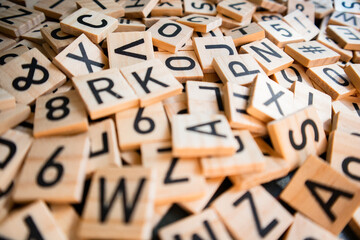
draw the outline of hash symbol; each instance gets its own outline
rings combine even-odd
[[[304,51],[301,51],[305,53],[310,52],[314,54],[318,52],[319,53],[321,53],[327,50],[320,48],[322,47],[316,47],[310,46],[308,47],[304,46],[300,48],[299,49],[299,50],[303,50]]]

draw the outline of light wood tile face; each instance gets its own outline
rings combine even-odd
[[[151,11],[156,5],[158,1],[159,0],[126,0],[125,5],[124,3],[125,13],[125,17],[132,18],[143,18],[148,16]]]
[[[39,0],[34,6],[34,8],[40,11],[44,12],[44,14],[48,17],[56,19],[60,19],[65,16],[66,16],[75,11],[76,11],[76,2],[73,0],[65,0],[61,1],[57,0]]]
[[[256,10],[256,6],[252,3],[248,1],[236,0],[227,0],[229,1],[224,1],[220,2],[217,6],[217,11],[222,14],[230,17],[240,22],[244,20],[245,19],[249,19],[255,11]]]
[[[244,26],[237,27],[227,30],[223,31],[226,36],[231,36],[233,39],[235,46],[238,47],[245,44],[258,40],[265,38],[265,33],[264,29],[259,26],[258,24],[253,22],[248,25]]]
[[[59,23],[57,23],[40,29],[43,38],[51,47],[57,54],[59,53],[77,38],[69,34],[64,33],[61,29]]]
[[[39,199],[49,202],[62,203],[77,203],[81,201],[82,194],[85,177],[85,173],[86,163],[88,159],[89,147],[89,140],[87,134],[80,134],[80,135],[60,137],[56,137],[36,139],[33,143],[28,155],[25,160],[14,194],[14,200],[18,202],[27,202]]]
[[[138,167],[116,168],[104,168],[96,172],[92,180],[88,197],[84,210],[79,230],[79,236],[83,238],[111,238],[130,239],[148,239],[151,235],[151,221],[153,214],[155,191],[155,172],[149,168]]]
[[[311,155],[297,172],[280,196],[287,204],[299,211],[324,228],[336,235],[343,229],[352,216],[360,201],[360,190],[359,188],[333,169],[321,159]]]
[[[289,67],[278,72],[273,75],[272,78],[274,80],[282,86],[288,89],[290,89],[291,85],[295,82],[300,82],[305,84],[311,87],[313,87],[312,81],[310,79],[307,75],[305,71],[305,68],[299,64],[295,63]]]
[[[176,21],[185,25],[193,28],[195,32],[207,33],[221,26],[222,22],[222,19],[218,17],[206,16],[198,14],[191,14],[189,15],[181,18]]]
[[[320,31],[316,25],[315,26],[314,22],[307,18],[305,14],[299,10],[295,10],[288,14],[282,19],[288,24],[306,40],[304,41],[309,41],[313,39],[319,32]]]
[[[81,8],[86,8],[106,15],[111,17],[118,18],[123,17],[125,13],[124,7],[114,1],[110,0],[102,0],[101,2],[96,0],[79,0],[81,1],[76,1],[77,6]]]
[[[360,33],[356,30],[351,27],[347,26],[329,25],[328,26],[326,30],[327,34],[336,41],[339,45],[341,47],[347,50],[360,50]]]
[[[184,0],[184,11],[185,15],[194,14],[200,14],[214,16],[216,15],[217,11],[215,4],[211,1],[207,0]]]

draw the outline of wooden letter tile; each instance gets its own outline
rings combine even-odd
[[[209,178],[234,175],[247,173],[258,172],[264,170],[265,164],[265,160],[263,157],[263,155],[255,141],[248,130],[243,130],[241,131],[233,131],[233,134],[237,143],[237,148],[236,152],[233,156],[225,157],[210,157],[201,159],[201,163],[204,175]]]
[[[250,54],[239,54],[239,55],[215,57],[212,64],[213,68],[224,84],[228,82],[241,85],[247,85],[251,84],[259,73],[266,74],[263,70],[255,60]]]
[[[37,138],[45,136],[62,135],[84,132],[88,130],[88,121],[86,111],[82,100],[76,91],[72,90],[64,93],[59,93],[51,94],[39,97],[36,102],[36,105],[34,121],[34,130],[33,135]]]
[[[268,192],[262,187],[262,186],[258,186],[246,191],[239,192],[236,188],[232,188],[227,191],[218,198],[215,201],[212,206],[220,217],[231,234],[233,236],[237,239],[263,239],[267,240],[274,239],[278,239],[286,230],[293,221],[291,214]]]
[[[197,113],[213,115],[214,114],[224,114],[224,109],[222,89],[223,85],[222,84],[206,82],[192,81],[188,81],[186,84],[186,90],[188,105],[188,112],[191,114],[197,114]]]
[[[237,27],[227,30],[224,31],[225,36],[231,36],[233,39],[235,46],[238,47],[251,42],[265,38],[265,33],[264,29],[260,27],[257,23],[250,23],[249,25]]]
[[[284,19],[282,18],[284,17],[280,14],[275,12],[267,11],[257,11],[253,14],[252,19],[253,21],[257,23],[263,21],[280,20]]]
[[[228,156],[234,154],[237,148],[236,142],[226,118],[222,115],[191,114],[184,115],[177,115],[173,117],[172,124],[172,133],[173,155],[177,157],[196,157],[219,156]]]
[[[294,63],[289,67],[278,72],[273,75],[272,78],[273,79],[282,86],[288,89],[290,89],[291,85],[295,82],[300,82],[305,84],[311,87],[313,87],[312,81],[310,79],[306,74],[304,67],[302,65]]]
[[[284,118],[270,122],[267,126],[272,143],[276,151],[281,154],[282,157],[290,161],[295,161],[300,165],[311,155],[320,155],[326,151],[327,143],[326,137],[323,128],[323,124],[319,117],[316,108],[311,106],[299,111]]]
[[[236,49],[233,41],[231,37],[227,36],[226,37],[222,37],[200,38],[193,38],[193,45],[198,58],[204,73],[214,73],[215,71],[212,65],[213,59],[216,57],[233,55],[237,55]]]
[[[162,63],[167,67],[177,80],[181,82],[185,82],[188,80],[202,80],[204,75],[194,51],[180,51],[174,54],[167,52],[155,52],[155,57],[161,60]]]
[[[340,55],[340,59],[338,60],[348,62],[353,58],[353,51],[349,50],[346,50],[341,47],[332,39],[324,32],[320,32],[316,40],[327,47],[334,51]]]
[[[343,111],[340,111],[335,114],[334,115],[332,121],[332,131],[338,130],[344,132],[355,135],[359,135],[360,137],[360,118],[357,118],[353,116],[353,115]]]
[[[335,170],[331,168],[328,164],[321,159],[315,156],[310,156],[296,173],[283,191],[280,196],[285,202],[318,224],[334,234],[338,235],[350,220],[354,212],[359,205],[360,201],[360,189]]]
[[[169,140],[171,139],[169,124],[162,103],[158,103],[151,105],[144,108],[135,108],[123,111],[116,114],[116,123],[118,135],[119,145],[121,150],[127,150],[138,149],[142,143],[146,143]]]
[[[130,86],[116,67],[111,69],[105,70],[98,72],[80,76],[72,78],[73,84],[80,95],[92,120],[108,116],[120,111],[134,107],[137,107],[139,100]]]
[[[278,47],[268,39],[266,37],[265,39],[257,41],[241,46],[240,53],[248,53],[254,57],[258,62],[268,76],[288,67],[292,64],[294,60]]]
[[[258,23],[265,31],[266,37],[270,40],[277,46],[281,48],[283,48],[286,44],[299,42],[303,42],[304,40],[303,36],[298,33],[290,26],[285,22],[281,20],[273,20],[269,21],[263,21]]]
[[[259,74],[253,84],[251,90],[250,94],[249,103],[246,111],[249,114],[264,122],[268,122],[272,120],[281,118],[288,115],[294,111],[293,98],[293,93],[270,79],[265,75]]]
[[[273,12],[282,13],[287,9],[287,7],[283,5],[283,3],[271,0],[248,0],[251,2],[265,9],[269,10]]]
[[[47,17],[55,19],[60,19],[65,16],[66,16],[75,11],[76,11],[76,2],[73,0],[61,0],[63,1],[55,0],[39,0],[34,6],[34,8],[38,10],[43,12]]]
[[[16,104],[15,99],[15,97],[13,96],[4,89],[2,88],[0,88],[0,111],[1,111],[9,109],[15,108]]]
[[[123,17],[125,13],[124,7],[112,0],[102,0],[101,2],[96,0],[79,0],[75,3],[81,8],[86,8],[106,15],[111,17],[118,18]]]
[[[332,38],[343,48],[347,50],[360,50],[360,32],[351,27],[347,26],[328,25],[327,29],[326,30],[327,34]]]
[[[25,202],[40,199],[50,202],[61,203],[73,203],[80,202],[81,200],[85,178],[85,171],[89,150],[89,140],[87,134],[79,134],[81,135],[58,137],[41,138],[34,140],[26,159],[17,183],[13,199],[17,202]]]
[[[193,14],[186,16],[179,19],[176,21],[178,22],[193,28],[195,32],[207,33],[221,26],[222,22],[222,19],[218,17],[206,16],[198,14]]]
[[[313,5],[314,3],[315,9],[315,17],[318,19],[324,19],[324,17],[330,14],[334,11],[333,4],[333,3],[326,0],[312,0]]]
[[[355,14],[345,12],[335,11],[331,16],[328,23],[330,25],[338,25],[349,26],[355,28],[356,30],[360,30],[360,18]]]
[[[5,191],[4,187],[8,187],[15,178],[18,171],[22,164],[23,160],[29,149],[33,140],[31,136],[20,131],[16,130],[11,130],[11,129],[6,132],[0,136],[0,157],[1,161],[0,166],[0,183],[1,181],[0,191]]]
[[[191,37],[193,33],[194,29],[185,25],[171,20],[165,19],[161,19],[146,31],[151,33],[154,47],[155,46],[160,48],[175,54]]]
[[[293,12],[297,10],[297,11],[301,11],[305,17],[309,19],[312,23],[315,21],[315,8],[314,4],[310,1],[292,0],[288,0],[287,5],[287,12],[288,14]],[[302,22],[305,19],[301,19]]]
[[[0,85],[12,95],[15,97],[17,102],[20,103],[29,104],[34,102],[36,98],[43,94],[53,90],[65,83],[66,76],[49,61],[38,49],[35,48],[26,52],[0,68],[0,74],[2,78]]]
[[[59,53],[77,38],[73,36],[65,33],[61,31],[60,25],[61,24],[57,23],[41,29],[40,30],[44,40],[46,41],[57,54]]]
[[[0,32],[9,35],[13,37],[18,37],[27,32],[45,20],[45,16],[43,12],[33,10],[19,5],[15,5],[5,10],[0,12]]]
[[[349,96],[355,93],[356,90],[345,73],[343,68],[342,68],[336,64],[328,65],[310,68],[306,71],[307,75],[329,95],[335,100],[341,99]]]
[[[171,73],[161,62],[159,59],[153,59],[140,63],[121,68],[120,70],[124,77],[134,90],[136,94],[140,100],[140,106],[144,107],[160,101],[164,99],[181,93],[183,87],[175,77]]]
[[[5,239],[36,239],[34,238],[41,239],[66,240],[67,238],[65,234],[58,225],[46,204],[42,201],[37,201],[33,203],[24,207],[17,211],[12,213],[7,219],[0,224],[0,232],[4,235]]]
[[[158,1],[159,0],[126,0],[125,5],[124,3],[125,13],[125,17],[130,18],[144,18],[148,16],[153,8],[155,7]]]
[[[109,118],[98,123],[90,124],[89,128],[90,150],[89,159],[87,163],[86,170],[87,175],[93,174],[97,169],[105,167],[117,167],[121,166],[120,155],[119,151],[114,121]]]
[[[126,32],[141,31],[145,31],[146,27],[145,24],[144,24],[140,21],[132,19],[119,18],[118,21],[118,25],[115,31],[113,32]]]
[[[122,239],[150,239],[152,227],[151,221],[153,214],[155,191],[155,171],[149,168],[137,167],[127,167],[125,168],[103,168],[97,171],[93,177],[88,196],[84,209],[78,233],[81,238]]]
[[[84,8],[82,8],[68,16],[60,22],[61,30],[66,33],[73,35],[78,36],[84,33],[93,43],[98,43],[105,39],[109,33],[113,32],[117,28],[118,22],[115,18],[110,17],[102,13]]]
[[[355,118],[358,120],[359,118],[360,120],[360,99],[357,97],[349,97],[345,98],[335,101],[332,102],[332,109],[334,114],[338,113],[339,112],[344,112],[350,114]]]
[[[6,36],[2,34],[0,34],[0,50],[2,51],[9,48],[10,46],[11,48],[11,46],[16,44],[16,40],[13,39]]]
[[[37,26],[26,33],[21,35],[22,40],[23,39],[26,39],[30,41],[34,42],[38,44],[42,44],[45,41],[42,36],[41,33],[40,29],[52,25],[56,24],[56,23],[51,21],[47,21]]]
[[[57,55],[53,61],[54,64],[60,69],[70,78],[74,76],[78,76],[99,71],[108,68],[108,60],[104,53],[100,50],[98,46],[93,43],[87,38],[85,34],[82,34],[75,40],[64,49],[61,53]]]
[[[348,66],[344,69],[344,70],[346,74],[351,81],[351,82],[355,88],[356,88],[359,93],[360,91],[360,64],[352,64]]]
[[[213,1],[209,0],[184,0],[184,11],[185,15],[194,14],[200,14],[212,16],[215,16],[217,12],[216,10],[216,6]]]
[[[217,11],[222,14],[232,18],[240,22],[244,19],[249,19],[255,11],[256,10],[256,6],[252,3],[248,1],[240,0],[228,0],[220,2],[217,6]]]
[[[179,0],[173,0],[165,1],[167,0],[157,3],[157,5],[152,9],[151,13],[151,17],[162,16],[182,16],[183,14],[183,9],[182,2]]]
[[[15,108],[13,108],[5,110],[0,111],[0,134],[4,133],[11,128],[16,126],[20,123],[27,119],[30,115],[30,111],[31,111],[29,106],[22,104],[16,104]]]
[[[154,54],[152,42],[151,33],[147,32],[125,32],[123,33],[112,33],[108,35],[107,40],[107,44],[109,60],[109,64],[110,68],[120,68],[143,62],[154,58]]]
[[[247,114],[246,110],[248,103],[250,89],[249,88],[241,86],[231,83],[227,83],[223,88],[224,96],[223,94],[224,104],[224,109],[231,128],[236,129],[248,129],[252,134],[257,135],[266,135],[267,131],[265,123]]]
[[[174,223],[168,225],[160,229],[159,235],[163,240],[182,239],[215,239],[230,240],[232,239],[225,227],[217,215],[215,211],[211,209],[208,209],[203,212],[183,219]]]
[[[187,97],[186,93],[182,93],[180,94],[163,100],[164,107],[168,118],[170,122],[172,121],[172,117],[175,115],[180,114],[184,114],[188,113],[188,110]]]

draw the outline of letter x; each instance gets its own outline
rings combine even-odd
[[[75,55],[71,53],[69,53],[65,56],[71,58],[72,58],[76,60],[81,61],[85,63],[89,73],[93,73],[92,65],[102,68],[106,65],[103,64],[89,59],[85,50],[82,42],[80,42],[79,45],[78,44],[81,54],[81,56]]]
[[[282,91],[280,91],[276,94],[274,94],[274,92],[269,83],[266,83],[269,90],[271,94],[272,95],[270,99],[265,102],[264,103],[265,106],[269,106],[272,102],[275,102],[276,106],[278,110],[281,115],[284,115],[281,108],[279,102],[278,104],[278,99],[285,93]]]

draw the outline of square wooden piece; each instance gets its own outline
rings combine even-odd
[[[46,41],[57,54],[59,53],[77,38],[69,34],[67,34],[62,31],[61,30],[60,25],[61,24],[57,23],[41,29],[40,30],[44,40]]]
[[[259,26],[258,24],[253,22],[248,25],[244,26],[237,27],[227,30],[224,31],[225,36],[231,36],[233,39],[235,46],[238,47],[251,42],[265,38],[265,33],[264,29]]]

